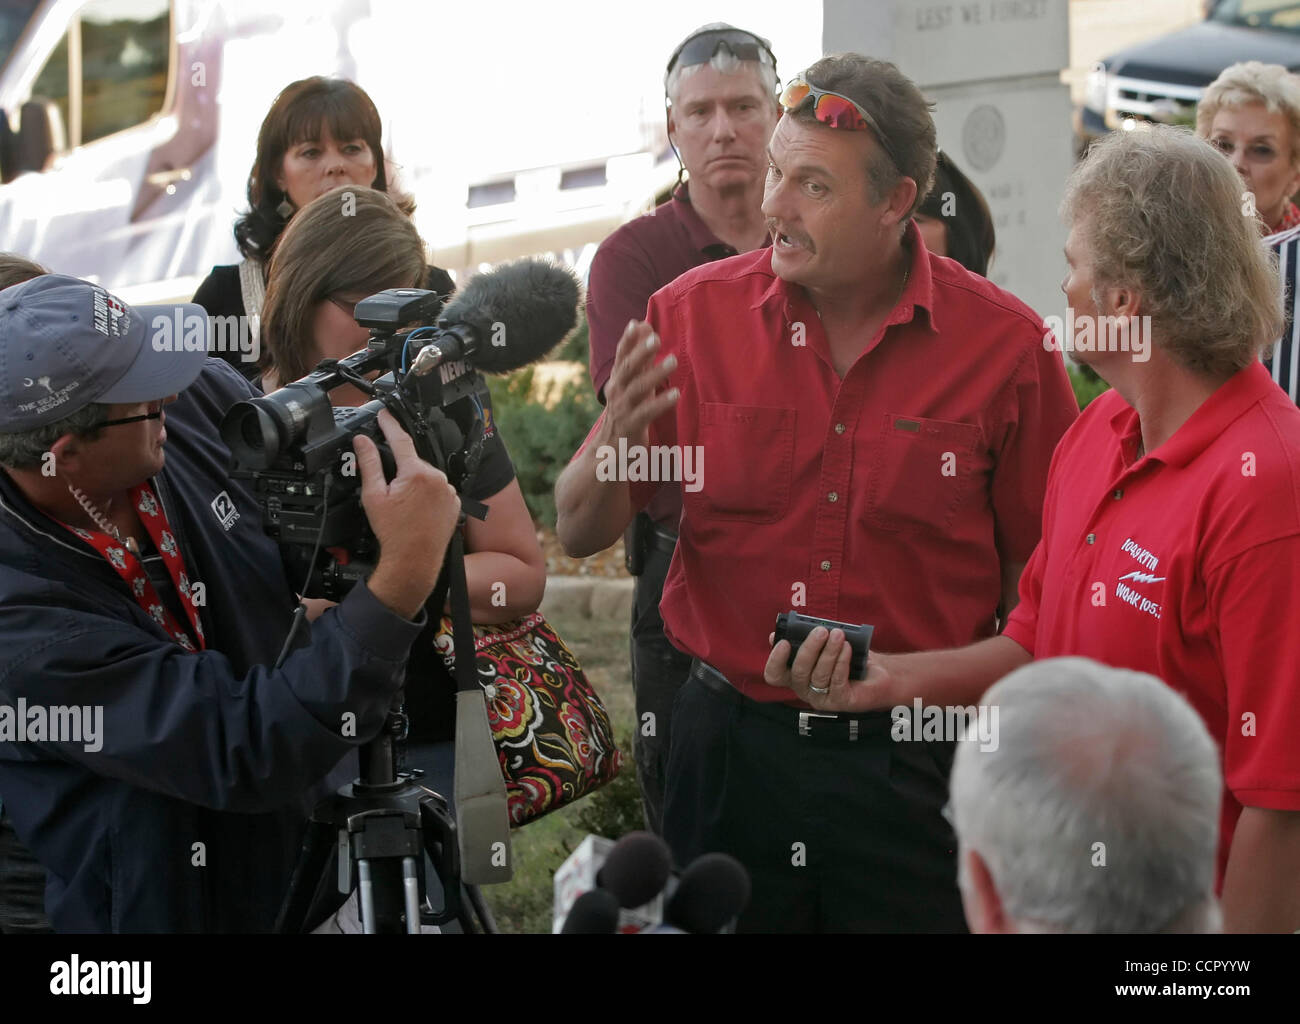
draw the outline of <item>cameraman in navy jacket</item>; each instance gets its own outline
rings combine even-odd
[[[217,427],[230,405],[256,394],[237,372],[166,333],[162,323],[207,325],[199,307],[129,307],[99,287],[72,278],[49,275],[0,291],[0,792],[19,836],[48,871],[46,910],[61,932],[266,931],[272,927],[301,843],[306,798],[350,750],[376,736],[403,677],[407,654],[424,621],[422,605],[434,587],[445,548],[458,519],[459,498],[441,473],[418,458],[411,440],[385,412],[380,421],[398,470],[387,484],[372,441],[355,439],[363,508],[383,551],[373,574],[312,624],[280,669],[273,669],[297,602],[275,543],[264,535],[254,494],[227,474],[229,455]]]

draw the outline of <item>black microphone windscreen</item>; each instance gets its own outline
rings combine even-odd
[[[614,895],[620,905],[625,908],[635,908],[647,904],[662,892],[671,872],[671,854],[666,845],[654,834],[642,830],[624,835],[610,851],[597,877],[597,884]]]
[[[600,889],[594,889],[580,895],[574,902],[561,929],[561,934],[616,934],[618,925],[619,909],[617,900],[609,893]]]
[[[702,856],[690,864],[682,874],[676,889],[665,910],[665,921],[694,934],[715,934],[745,909],[750,899],[751,885],[748,872],[738,860],[724,853],[710,853]]]
[[[440,321],[471,326],[477,338],[477,345],[471,361],[477,369],[490,374],[506,373],[542,359],[575,327],[581,287],[574,274],[566,268],[544,260],[516,260],[475,275],[451,300],[441,314]]]

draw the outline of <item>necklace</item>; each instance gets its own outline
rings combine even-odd
[[[68,490],[90,518],[95,522],[102,532],[110,535],[129,550],[135,557],[140,558],[139,547],[134,537],[123,539],[120,532],[81,490],[68,483]]]

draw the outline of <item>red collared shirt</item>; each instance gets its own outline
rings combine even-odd
[[[1025,562],[1039,537],[1042,499],[1052,448],[1078,412],[1061,358],[1044,347],[1042,320],[1017,299],[954,262],[928,253],[913,223],[907,229],[912,261],[908,284],[890,315],[842,380],[833,368],[821,323],[804,290],[775,277],[767,249],[699,267],[653,295],[648,318],[679,366],[668,382],[683,394],[674,411],[653,424],[651,444],[689,446],[703,451],[701,486],[683,483],[684,514],[661,606],[667,636],[678,648],[713,665],[747,695],[762,701],[789,701],[791,692],[762,683],[775,616],[787,610],[877,627],[873,646],[890,652],[961,645],[994,634],[1002,561]],[[643,505],[658,484],[633,482],[633,499]]]
[[[1140,426],[1136,411],[1112,391],[1095,400],[1062,441],[1054,459],[1044,508],[1043,539],[1021,579],[1021,599],[1004,632],[1037,658],[1078,655],[1157,676],[1188,698],[1222,752],[1226,789],[1221,818],[1219,865],[1220,880],[1242,805],[1300,811],[1300,764],[1294,732],[1300,721],[1300,647],[1290,635],[1300,609],[1300,413],[1260,364],[1252,364],[1225,383],[1157,450],[1138,460]]]

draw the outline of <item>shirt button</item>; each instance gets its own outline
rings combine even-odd
[[[1095,543],[1095,533],[1089,533],[1086,538],[1087,543],[1091,545]]]
[[[820,566],[823,571],[829,571],[831,568],[831,561],[827,560],[822,561]]]
[[[838,500],[838,492],[833,491],[828,494],[828,501],[833,503]]]
[[[841,435],[845,432],[846,428],[845,423],[836,423],[834,427],[835,432]]]
[[[1123,493],[1123,489],[1116,489],[1113,494],[1114,500],[1121,500]]]

